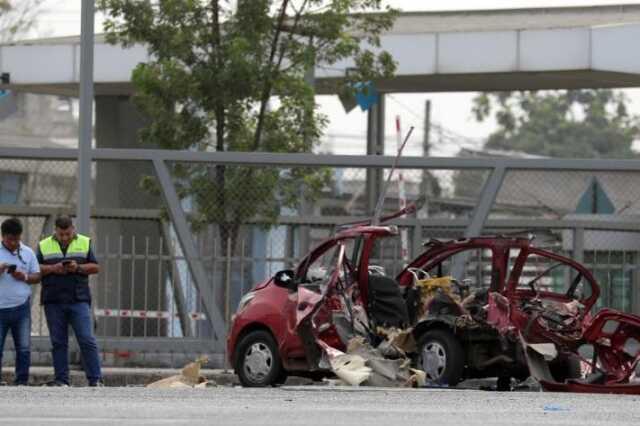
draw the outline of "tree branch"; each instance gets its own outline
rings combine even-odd
[[[267,74],[261,99],[254,140],[254,145],[252,151],[256,151],[259,149],[264,125],[264,117],[266,113],[266,109],[271,93],[273,81],[273,65],[278,49],[279,40],[286,17],[286,11],[289,4],[289,0],[283,0],[282,6],[276,27],[275,32],[270,51]]]

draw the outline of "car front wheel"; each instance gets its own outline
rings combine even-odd
[[[419,367],[426,373],[427,379],[439,384],[454,386],[460,382],[464,371],[464,354],[462,346],[456,336],[446,330],[437,329],[428,331],[418,338],[419,358]]]
[[[235,371],[239,378],[241,384],[245,387],[264,387],[280,383],[285,375],[275,341],[269,332],[261,330],[257,330],[249,333],[239,342],[236,359]]]

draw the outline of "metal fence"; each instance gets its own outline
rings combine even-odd
[[[98,150],[93,151],[92,183],[93,187],[91,235],[103,271],[92,280],[96,332],[106,355],[124,363],[148,363],[152,360],[169,359],[162,365],[177,363],[197,352],[218,353],[218,365],[224,351],[224,331],[240,297],[255,284],[280,269],[292,267],[307,250],[333,233],[335,226],[367,217],[371,211],[371,181],[386,176],[393,158],[378,156],[336,156],[251,153],[201,153],[143,150]],[[533,160],[462,158],[443,159],[410,157],[399,161],[404,183],[402,189],[394,179],[384,210],[395,211],[405,196],[409,201],[424,197],[426,201],[415,216],[393,221],[402,231],[399,237],[388,241],[374,261],[392,275],[422,250],[422,242],[430,238],[452,239],[471,235],[528,232],[538,236],[535,243],[575,258],[591,268],[603,289],[600,305],[638,313],[637,273],[640,263],[640,165],[634,161]],[[25,220],[25,241],[33,247],[41,236],[52,232],[52,218],[61,213],[74,213],[77,199],[75,150],[0,149],[0,216],[17,216]],[[465,276],[481,286],[488,281],[485,255],[479,253],[466,259]],[[33,335],[44,352],[48,346],[46,324],[37,303],[33,305]],[[197,179],[205,179],[205,193],[185,192]],[[216,176],[227,179],[223,197],[216,190]],[[215,218],[235,226],[230,233]]]

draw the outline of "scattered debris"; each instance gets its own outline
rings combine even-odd
[[[378,327],[377,332],[378,337],[386,339],[378,346],[378,350],[386,357],[391,358],[406,357],[408,353],[416,353],[417,347],[413,333],[413,329],[411,328],[401,330],[396,328],[388,328]]]
[[[426,385],[426,375],[423,371],[411,368],[411,360],[398,350],[394,351],[391,356],[385,355],[378,348],[374,348],[361,335],[349,341],[346,354],[334,348],[324,347],[332,370],[341,381],[353,386],[400,387],[420,387]],[[390,342],[384,347],[389,348],[394,347]]]
[[[533,377],[529,377],[523,381],[515,384],[513,387],[513,391],[521,391],[538,392],[542,390],[540,383]]]
[[[146,388],[199,388],[214,387],[217,385],[214,382],[210,381],[200,374],[201,367],[208,362],[208,358],[204,357],[200,357],[193,362],[188,364],[182,369],[181,374],[162,379],[147,385]]]

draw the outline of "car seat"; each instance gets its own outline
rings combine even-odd
[[[395,279],[385,276],[370,274],[368,278],[368,308],[370,319],[374,326],[404,328],[409,325],[409,317],[406,302],[402,294],[399,284]]]

